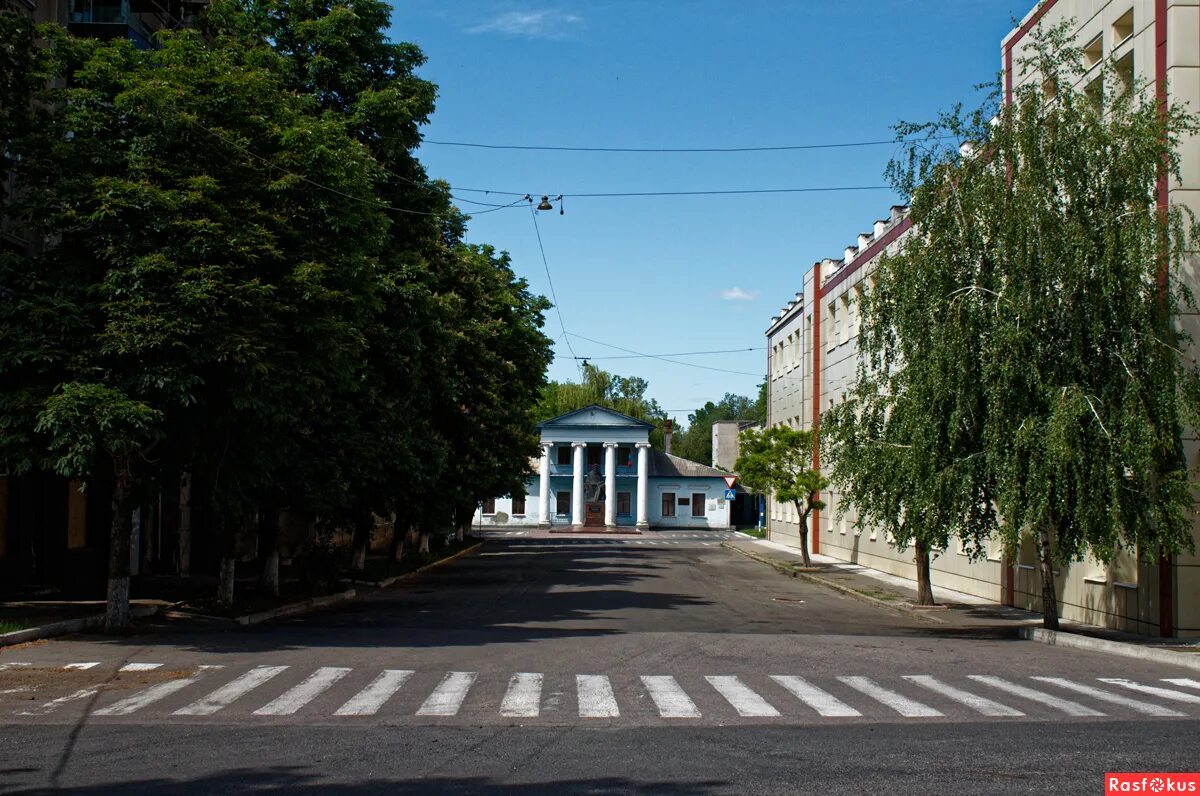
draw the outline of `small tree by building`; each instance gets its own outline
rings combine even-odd
[[[814,435],[810,430],[798,430],[785,427],[774,427],[763,430],[749,429],[739,435],[739,457],[734,467],[746,489],[772,496],[779,502],[792,503],[800,517],[799,528],[802,556],[805,567],[811,564],[808,541],[808,521],[813,511],[824,508],[825,504],[818,496],[828,487],[829,481],[819,470],[813,469]]]

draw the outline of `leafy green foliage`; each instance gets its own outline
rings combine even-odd
[[[663,430],[666,414],[655,399],[647,397],[648,381],[638,377],[623,377],[609,373],[591,364],[583,364],[580,382],[549,382],[542,391],[537,410],[538,421],[544,421],[593,404],[604,407],[655,425],[649,436],[653,448],[663,450]]]
[[[794,504],[800,517],[801,548],[805,566],[810,563],[807,538],[807,524],[812,511],[824,508],[825,504],[819,495],[828,487],[829,481],[818,469],[813,469],[814,435],[811,430],[792,429],[782,425],[763,429],[748,429],[739,434],[739,456],[734,468],[746,488],[754,492],[772,496],[775,500]]]
[[[686,431],[677,435],[673,447],[673,453],[691,461],[709,463],[712,459],[712,424],[719,421],[743,421],[763,423],[766,418],[765,381],[759,391],[759,397],[755,399],[728,393],[717,403],[709,402],[689,415]]]

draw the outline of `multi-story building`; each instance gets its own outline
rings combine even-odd
[[[1033,81],[1050,92],[1039,74],[1022,74],[1019,65],[1034,28],[1068,21],[1089,67],[1080,84],[1101,102],[1106,93],[1137,86],[1160,102],[1181,102],[1194,112],[1200,109],[1200,7],[1192,0],[1043,0],[1002,42],[1002,60],[1007,97],[1018,86]],[[898,250],[911,228],[904,208],[898,207],[844,251],[843,259],[818,261],[804,279],[803,290],[768,329],[770,392],[768,423],[774,425],[814,426],[819,415],[836,401],[855,378],[859,324],[856,299],[871,286],[873,272],[882,254]],[[1200,636],[1200,556],[1187,554],[1160,561],[1155,551],[1122,551],[1108,566],[1091,559],[1063,567],[1059,574],[1060,612],[1067,619],[1150,634]],[[992,545],[985,560],[971,562],[960,548],[944,551],[932,561],[933,586],[958,590],[1010,605],[1039,611],[1041,604],[1036,552],[1030,542],[1011,560],[1004,560],[999,544]],[[812,550],[909,578],[916,578],[911,551],[898,552],[883,535],[867,529],[855,532],[853,512],[838,519],[838,493],[825,495],[828,506],[811,518]],[[1156,199],[1160,204],[1179,203],[1200,214],[1200,136],[1185,136],[1180,142],[1181,178],[1162,178]],[[772,503],[768,518],[771,538],[786,544],[796,544],[796,526],[784,508]],[[1200,317],[1186,312],[1177,320],[1196,340],[1200,340]],[[1200,286],[1196,262],[1181,276],[1195,293]],[[1100,82],[1101,62],[1114,65],[1109,86]],[[1195,464],[1198,447],[1194,432],[1187,439],[1189,459]],[[800,385],[787,380],[797,372],[804,377]],[[799,361],[790,347],[799,339]],[[820,396],[813,405],[807,396]]]
[[[771,320],[771,325],[766,331],[768,355],[767,364],[767,427],[782,426],[793,428],[807,427],[804,419],[811,416],[809,384],[811,361],[804,353],[811,349],[812,317],[811,307],[806,304],[804,292],[799,292]],[[799,518],[793,504],[774,500],[773,496],[766,496],[766,524],[774,540],[784,544],[799,544]]]

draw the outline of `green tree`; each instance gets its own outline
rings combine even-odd
[[[1039,75],[1018,85],[1012,105],[987,104],[974,114],[955,109],[930,125],[900,126],[902,138],[921,138],[890,171],[901,191],[912,195],[912,217],[918,233],[880,272],[880,289],[864,304],[859,386],[825,418],[824,428],[847,504],[905,537],[939,549],[953,535],[979,550],[981,541],[997,531],[1011,556],[1024,538],[1033,538],[1040,564],[1044,621],[1050,629],[1059,624],[1054,569],[1089,554],[1106,563],[1122,547],[1151,558],[1192,548],[1189,482],[1181,435],[1200,416],[1200,374],[1187,351],[1191,341],[1171,320],[1195,307],[1181,268],[1195,241],[1196,227],[1180,206],[1156,207],[1158,178],[1179,168],[1176,141],[1196,126],[1179,106],[1159,110],[1151,92],[1125,85],[1120,74],[1105,65],[1104,108],[1098,113],[1095,94],[1079,90],[1082,58],[1063,25],[1039,34],[1019,69]],[[975,143],[961,151],[942,137]]]
[[[734,467],[745,487],[755,492],[773,496],[776,501],[793,503],[799,516],[799,531],[804,566],[811,566],[808,542],[808,520],[813,511],[824,508],[824,503],[818,496],[828,487],[829,481],[820,471],[812,467],[815,439],[812,431],[779,426],[765,429],[748,429],[739,434],[739,457]]]
[[[712,425],[719,421],[765,422],[765,403],[762,399],[765,391],[760,387],[758,400],[743,396],[728,393],[717,403],[709,402],[689,415],[687,429],[682,433],[677,435],[677,440],[673,445],[673,452],[683,458],[702,463],[709,463],[712,459]]]
[[[653,424],[655,428],[651,431],[650,442],[654,448],[661,451],[663,447],[663,430],[666,414],[656,400],[647,396],[649,385],[648,381],[639,377],[623,377],[607,372],[589,363],[583,365],[579,382],[548,382],[542,391],[537,410],[537,419],[543,421],[591,405],[598,405]]]

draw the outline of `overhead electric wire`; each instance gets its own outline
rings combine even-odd
[[[434,145],[499,150],[623,153],[739,153],[816,150],[865,147],[900,144],[906,142],[893,139],[869,141],[792,145],[735,147],[606,147],[584,146],[518,145],[454,141],[446,141],[425,139],[421,143]],[[942,136],[938,138],[950,138],[950,136]]]
[[[578,357],[585,360],[598,359],[628,359],[708,355],[739,353],[758,351],[766,351],[766,347],[746,348],[705,351],[699,351],[672,353],[656,354],[636,354],[620,355],[592,356]]]
[[[537,211],[533,208],[532,200],[527,197],[532,219],[542,260],[555,310],[560,323],[560,329],[562,333],[561,339],[565,342],[572,358],[576,360],[577,367],[582,375],[582,368],[575,353],[570,341],[571,334],[566,330],[563,315],[556,294],[537,219]]]
[[[706,370],[761,378],[765,378],[765,373],[755,373],[719,368],[670,359],[660,355],[648,354],[590,338],[574,333],[567,332],[569,336],[589,342],[618,350],[641,357],[654,359],[674,364]]]
[[[748,189],[702,190],[692,191],[640,191],[618,192],[590,192],[576,193],[558,190],[557,194],[565,197],[578,198],[650,197],[667,196],[747,195],[756,194],[805,193],[891,190],[891,186],[880,185],[870,186],[842,186]],[[455,187],[454,191],[511,196],[520,196],[531,195],[536,192],[521,192],[490,189]]]

